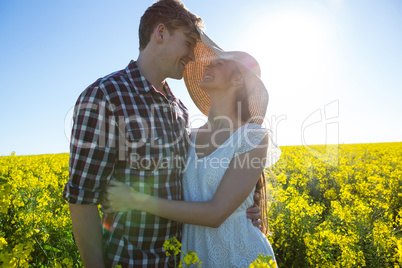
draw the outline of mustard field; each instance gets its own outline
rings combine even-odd
[[[279,267],[402,267],[402,143],[380,143],[378,144],[368,144],[306,147],[300,146],[281,147],[283,155],[272,171],[276,178],[272,183],[272,202],[269,209],[270,225],[273,236],[269,237],[276,253]]]
[[[270,199],[268,212],[272,236],[268,237],[275,251],[278,267],[402,267],[402,143],[380,143],[333,146],[283,146],[281,159],[270,169],[266,171],[269,178]],[[73,239],[67,203],[62,198],[62,192],[68,177],[68,154],[17,156],[13,155],[0,157],[0,267],[81,267],[80,257]]]

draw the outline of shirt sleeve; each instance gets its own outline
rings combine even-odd
[[[80,204],[98,204],[103,190],[111,179],[116,158],[116,149],[114,144],[118,144],[115,139],[118,137],[113,130],[114,126],[110,123],[114,114],[108,109],[109,104],[106,100],[104,93],[97,86],[86,88],[79,98],[75,106],[73,120],[73,126],[70,143],[69,179],[64,188],[63,196],[69,203]]]
[[[274,164],[279,160],[281,153],[280,149],[274,142],[272,136],[272,132],[268,129],[264,128],[257,124],[253,124],[243,130],[242,134],[241,141],[233,157],[240,155],[260,146],[262,139],[268,134],[269,139],[266,156],[264,160],[264,168],[268,167]]]

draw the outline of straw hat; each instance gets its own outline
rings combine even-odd
[[[211,104],[209,96],[199,87],[204,71],[204,67],[210,64],[210,63],[214,58],[218,57],[223,59],[235,61],[245,81],[247,93],[250,114],[252,118],[249,122],[252,123],[262,124],[266,113],[269,98],[267,90],[260,78],[261,74],[260,68],[258,63],[252,56],[245,52],[235,51],[231,51],[227,52],[223,50],[212,41],[201,29],[197,28],[200,34],[201,39],[198,40],[194,51],[195,56],[195,60],[188,63],[184,72],[184,80],[189,93],[192,99],[198,108],[204,115],[208,115]]]

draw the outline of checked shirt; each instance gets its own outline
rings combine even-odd
[[[165,84],[166,97],[154,88],[141,74],[135,62],[131,61],[126,68],[99,79],[85,90],[78,99],[74,111],[74,121],[70,145],[70,177],[65,186],[63,196],[68,202],[76,204],[99,204],[104,190],[110,180],[115,179],[132,186],[139,191],[162,198],[178,200],[182,200],[182,173],[185,168],[185,158],[188,146],[189,129],[187,108],[172,94],[167,84]],[[181,224],[143,212],[134,210],[128,212],[103,215],[102,222],[104,227],[103,245],[107,266],[112,267],[119,264],[123,267],[167,267],[172,260],[167,258],[163,249],[164,240],[174,236],[180,240]]]

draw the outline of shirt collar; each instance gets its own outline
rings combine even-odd
[[[142,74],[139,69],[135,61],[131,60],[127,67],[125,69],[130,81],[133,86],[136,93],[140,94],[144,94],[149,92],[152,86],[148,81]]]
[[[136,93],[140,94],[144,94],[148,93],[152,91],[156,92],[157,91],[153,85],[143,76],[137,65],[135,61],[131,60],[129,64],[125,69],[130,81],[132,84]],[[178,99],[176,98],[170,89],[170,88],[167,82],[165,82],[164,87],[165,92],[167,93],[166,97],[169,101],[170,102],[177,102]]]
[[[169,101],[170,102],[178,102],[178,99],[176,97],[172,92],[167,82],[165,82],[164,87],[164,89],[166,93],[166,97]]]

